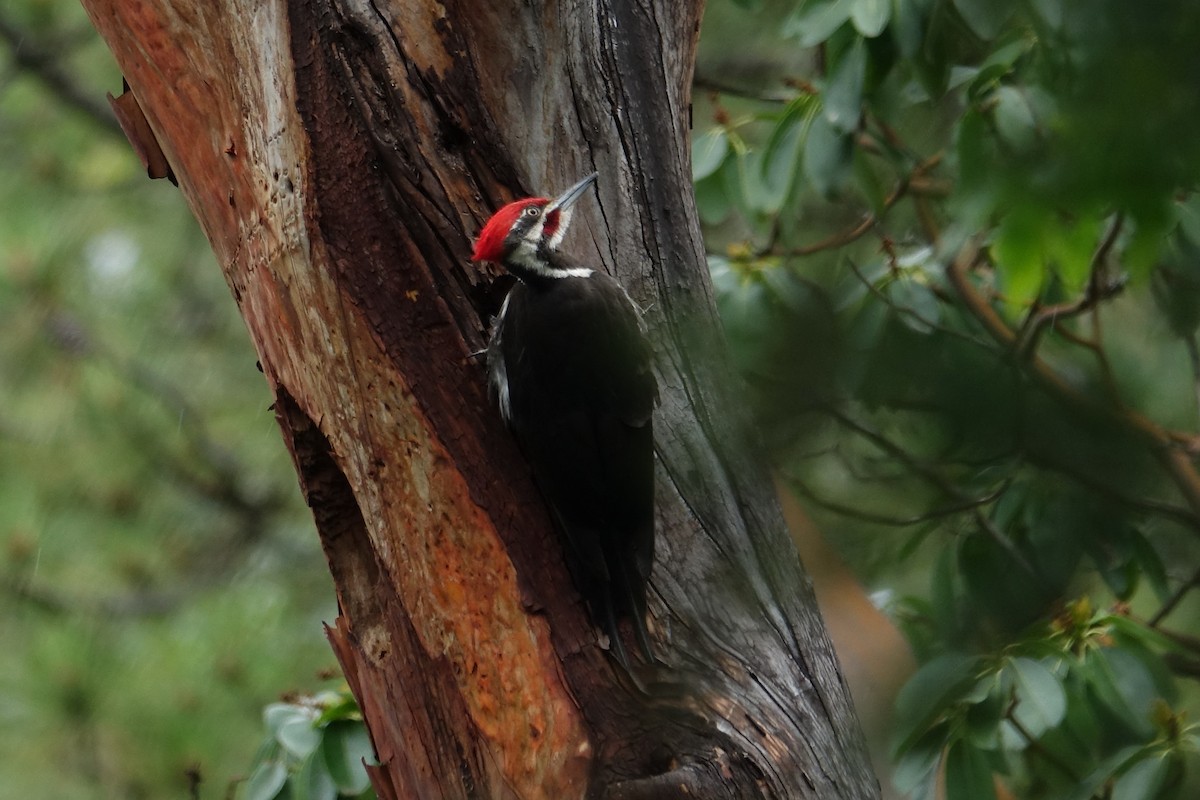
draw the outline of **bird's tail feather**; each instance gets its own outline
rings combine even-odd
[[[626,610],[631,621],[638,648],[647,664],[653,664],[658,662],[651,644],[649,633],[646,623],[646,585],[645,578],[636,572],[636,567],[629,559],[623,559],[617,564],[610,564],[610,572],[613,578],[613,583],[610,587],[612,595],[609,601],[610,607],[620,607]]]

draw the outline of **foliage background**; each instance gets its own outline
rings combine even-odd
[[[176,189],[163,181],[149,182],[107,110],[105,92],[121,93],[121,76],[77,2],[24,0],[0,7],[0,300],[0,731],[0,797],[123,798],[186,797],[192,769],[205,781],[204,797],[222,797],[231,778],[246,774],[263,734],[262,708],[285,692],[329,686],[317,674],[337,668],[320,626],[336,614],[329,576],[276,426],[253,350],[210,252]]]
[[[939,773],[950,798],[987,798],[1007,789],[1024,798],[1156,798],[1196,792],[1197,711],[1200,482],[1195,465],[1200,387],[1200,204],[1192,198],[1200,168],[1199,9],[1186,0],[1137,5],[1117,0],[710,0],[696,80],[694,174],[719,307],[778,471],[904,632],[922,666],[899,697],[891,736],[898,791],[929,797]],[[336,613],[327,574],[236,309],[178,193],[164,182],[147,182],[101,100],[121,79],[79,7],[68,0],[14,0],[0,10],[0,637],[0,797],[181,797],[200,779],[205,797],[224,796],[233,779],[249,775],[270,702],[338,683],[320,625]]]
[[[1200,140],[1188,134],[1200,120],[1200,63],[1191,55],[1200,36],[1200,8],[1189,2],[934,0],[811,0],[735,3],[773,46],[764,64],[730,56],[702,63],[696,83],[707,91],[693,152],[697,192],[721,312],[779,469],[829,537],[859,570],[906,634],[922,667],[898,696],[892,737],[896,788],[917,797],[932,796],[940,775],[950,798],[989,798],[1006,789],[1021,797],[1195,797],[1197,736],[1195,717],[1197,544],[1200,516],[1196,463],[1200,358],[1197,353]]]

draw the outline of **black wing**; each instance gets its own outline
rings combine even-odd
[[[532,286],[519,282],[510,293],[489,354],[492,377],[512,428],[535,471],[536,478],[559,518],[578,585],[596,614],[633,616],[639,628],[644,625],[645,589],[654,551],[652,414],[658,398],[649,349],[636,307],[617,282],[601,272],[588,277],[555,278]]]

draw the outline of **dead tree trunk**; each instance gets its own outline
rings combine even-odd
[[[763,468],[748,451],[747,417],[732,389],[698,232],[688,164],[689,82],[701,7],[685,0],[579,0],[512,2],[399,0],[83,0],[112,49],[220,262],[255,343],[337,586],[341,615],[329,635],[366,716],[382,765],[373,774],[381,798],[749,797],[860,798],[878,796],[850,701]],[[655,419],[660,537],[651,588],[651,627],[667,666],[654,672],[644,695],[622,677],[599,646],[568,576],[546,512],[519,453],[487,397],[482,365],[472,358],[508,283],[467,263],[471,239],[490,212],[515,194],[558,190],[594,169],[601,173],[598,201],[581,202],[567,248],[616,274],[648,312],[663,402]]]

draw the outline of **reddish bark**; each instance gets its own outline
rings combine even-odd
[[[748,426],[734,392],[715,317],[691,196],[687,145],[688,89],[700,8],[681,0],[501,3],[419,0],[84,0],[93,20],[110,45],[220,262],[254,340],[337,586],[341,615],[330,635],[370,727],[383,765],[374,778],[381,796],[407,797],[871,797],[877,793],[846,691],[767,478],[746,447]],[[646,695],[612,667],[571,585],[546,512],[525,465],[488,399],[477,351],[506,284],[468,264],[471,237],[492,210],[516,193],[554,191],[596,168],[601,174],[598,202],[582,203],[566,248],[616,274],[649,310],[663,402],[656,420],[660,541],[651,592],[651,626],[667,667],[643,670]]]

